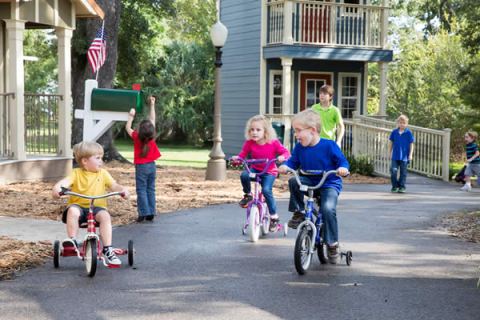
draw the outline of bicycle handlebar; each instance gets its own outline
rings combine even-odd
[[[338,174],[338,170],[323,171],[321,170],[309,170],[305,171],[300,169],[300,173],[304,175],[316,176],[320,176],[321,175],[322,177],[319,183],[315,186],[310,186],[304,185],[301,183],[299,175],[297,171],[288,167],[287,166],[287,171],[293,173],[297,182],[297,184],[301,187],[306,187],[311,190],[315,190],[321,187],[325,182],[328,177],[333,174]]]
[[[92,200],[110,197],[111,196],[119,195],[122,197],[126,196],[125,195],[125,192],[113,192],[102,195],[96,196],[89,196],[70,191],[69,189],[62,187],[61,186],[61,190],[59,194],[60,196],[65,195],[70,195],[79,197]]]
[[[265,166],[261,172],[256,173],[254,174],[261,175],[265,174],[271,165],[273,163],[277,160],[276,158],[272,159],[244,159],[240,157],[239,156],[237,160],[232,160],[234,159],[230,158],[230,161],[239,161],[243,163],[248,173],[252,173],[249,165],[252,164],[265,163]]]

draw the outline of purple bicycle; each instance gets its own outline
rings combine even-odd
[[[270,232],[270,214],[268,208],[261,190],[261,176],[265,174],[272,163],[276,162],[276,159],[245,159],[239,158],[236,160],[230,159],[233,163],[238,162],[243,163],[244,167],[247,171],[251,180],[255,181],[254,191],[252,196],[252,200],[247,204],[246,219],[242,229],[242,234],[244,235],[248,233],[250,241],[254,242],[258,241],[261,233],[264,236]],[[254,164],[258,164],[260,163],[265,163],[265,168],[260,172],[253,172],[250,166]],[[283,224],[279,224],[274,232],[283,231],[285,237],[288,232],[287,222]]]

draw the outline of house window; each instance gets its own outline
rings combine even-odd
[[[280,71],[273,71],[271,72],[270,83],[270,107],[269,109],[271,113],[276,114],[281,114],[283,113],[282,106],[282,72]]]
[[[340,80],[339,85],[339,106],[342,113],[342,117],[347,119],[352,118],[353,112],[359,110],[360,94],[360,74],[340,74],[339,76]]]
[[[313,105],[319,103],[319,92],[321,87],[325,84],[326,84],[326,80],[322,79],[307,79],[306,82],[306,107],[309,108]]]

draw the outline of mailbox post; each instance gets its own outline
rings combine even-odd
[[[97,80],[89,79],[85,83],[85,89],[84,110],[79,109],[75,110],[75,118],[84,119],[83,132],[83,141],[96,141],[112,126],[115,121],[128,121],[128,113],[131,108],[135,108],[138,113],[142,110],[143,103],[140,91],[130,90],[104,89],[99,89]]]

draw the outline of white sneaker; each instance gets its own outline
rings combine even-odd
[[[104,252],[104,256],[106,260],[107,264],[115,266],[119,266],[122,264],[121,261],[116,255],[113,249],[110,246],[110,249],[108,251]]]
[[[472,188],[470,184],[466,184],[459,190],[463,191],[470,192]]]

